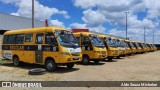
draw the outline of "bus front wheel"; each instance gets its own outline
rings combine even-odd
[[[19,66],[20,64],[19,58],[16,56],[13,57],[13,62],[14,66]]]
[[[113,58],[108,58],[108,61],[112,61]]]
[[[74,63],[70,63],[66,64],[67,68],[72,69],[74,67]]]
[[[82,60],[82,64],[88,65],[90,62],[90,60],[88,56],[84,56]]]
[[[51,72],[55,71],[57,67],[56,63],[52,60],[48,60],[47,62],[46,60],[45,66],[47,71]]]
[[[120,56],[117,56],[117,59],[120,59]]]
[[[98,64],[99,62],[99,60],[94,60],[95,64]]]

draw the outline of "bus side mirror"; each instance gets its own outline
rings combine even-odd
[[[51,45],[56,46],[58,46],[58,43],[56,42],[52,42]]]
[[[83,44],[88,46],[92,44],[90,43],[92,42],[86,41],[84,42],[83,43]]]
[[[56,38],[53,38],[52,42],[51,40],[51,45],[58,46],[58,42],[57,44]]]
[[[80,37],[83,37],[83,35],[84,34],[80,33]]]
[[[87,38],[83,37],[82,37],[84,41],[83,40],[83,45],[91,45],[91,41],[89,40],[84,40]]]

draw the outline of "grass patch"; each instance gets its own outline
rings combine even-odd
[[[9,63],[11,63],[11,60],[7,60],[7,59],[0,58],[0,64]]]

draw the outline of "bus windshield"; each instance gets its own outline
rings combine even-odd
[[[77,39],[76,39],[72,33],[72,32],[64,30],[57,30],[56,33],[56,35],[61,45],[67,47],[79,47]]]
[[[134,46],[133,43],[130,42],[130,46],[134,48],[136,47]]]
[[[99,47],[105,47],[105,46],[101,38],[96,35],[90,34],[89,37],[94,46]]]
[[[123,41],[122,41],[124,46],[127,47],[129,47],[127,43]]]
[[[123,47],[123,45],[121,41],[114,40],[116,41],[116,46],[119,47]]]
[[[140,47],[138,43],[135,43],[137,47]]]
[[[105,40],[108,45],[112,47],[116,47],[116,44],[115,46],[114,40],[110,39],[107,39]]]

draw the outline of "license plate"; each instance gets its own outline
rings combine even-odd
[[[102,57],[106,57],[106,55],[102,55]]]
[[[76,60],[80,58],[77,56],[75,56],[74,59],[76,59]]]

